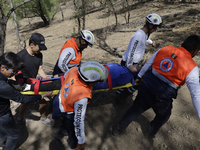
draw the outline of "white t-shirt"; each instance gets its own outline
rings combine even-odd
[[[152,44],[153,42],[149,39],[148,38],[144,31],[140,29],[138,29],[133,35],[130,40],[129,44],[125,53],[123,54],[122,59],[124,61],[126,61],[126,67],[130,66],[128,65],[133,65],[133,63],[139,63],[141,61],[145,51],[146,45],[146,43]]]

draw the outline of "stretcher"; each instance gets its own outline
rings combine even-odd
[[[127,83],[126,85],[115,87],[111,89],[114,90],[122,88],[130,87],[133,85],[131,83]],[[36,92],[33,91],[22,91],[21,93],[25,95],[34,95],[38,95],[34,93]],[[109,91],[109,88],[105,89],[102,89],[94,90],[91,92],[96,92]],[[60,90],[52,90],[53,94],[53,95],[57,95]],[[41,95],[46,93],[50,91],[39,91],[38,94]]]
[[[130,72],[130,70],[116,63],[110,63],[112,64],[108,64],[104,67],[108,68],[109,74],[106,83],[99,83],[99,82],[95,85],[93,87],[93,91],[91,92],[97,92],[113,90],[117,89],[130,87],[134,85],[135,85],[134,78],[137,74],[138,73],[134,73]],[[29,91],[20,92],[23,94],[30,95],[34,95],[43,94],[49,91],[53,91],[53,95],[57,95],[60,90],[62,84],[64,80],[64,75],[59,76],[61,77],[45,79],[38,78],[40,79],[34,79],[30,78],[28,79],[24,79],[23,76],[17,75],[16,78],[18,82],[22,82],[24,83],[31,84],[31,90]]]

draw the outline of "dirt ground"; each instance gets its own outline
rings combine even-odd
[[[174,98],[172,114],[169,120],[160,130],[153,139],[145,137],[145,132],[149,122],[154,118],[154,114],[151,109],[145,112],[129,125],[125,133],[116,137],[111,134],[112,127],[116,125],[116,123],[134,100],[137,93],[137,91],[122,104],[115,104],[115,91],[95,93],[91,102],[88,106],[85,121],[86,145],[86,150],[175,150],[196,150],[200,149],[199,129],[200,123],[194,108],[192,102],[187,86],[184,86],[179,90],[177,99]],[[151,2],[139,3],[133,5],[130,16],[130,24],[125,26],[125,20],[122,14],[118,14],[118,26],[114,31],[112,27],[115,23],[115,16],[104,17],[108,9],[96,11],[87,15],[86,20],[86,29],[91,30],[95,35],[95,45],[84,50],[82,60],[84,62],[88,60],[94,60],[104,64],[113,62],[120,63],[121,57],[128,44],[131,37],[135,31],[143,26],[145,17],[151,13],[157,13],[163,18],[163,28],[159,29],[149,37],[155,42],[161,44],[157,49],[153,49],[151,46],[147,45],[145,56],[143,61],[145,61],[158,49],[167,45],[180,46],[185,38],[192,34],[200,35],[200,3],[168,4],[167,5],[157,1]],[[28,44],[28,40],[32,32],[38,32],[44,35],[46,39],[47,51],[43,51],[44,62],[43,66],[46,73],[51,75],[53,67],[57,60],[60,49],[66,40],[77,32],[77,27],[76,22],[72,19],[73,11],[71,3],[66,3],[66,5],[62,5],[65,19],[66,20],[62,21],[60,12],[55,17],[55,19],[51,25],[47,27],[42,27],[42,22],[40,18],[25,19],[19,22],[19,29],[22,47]],[[59,125],[59,120],[53,128],[43,125],[39,120],[39,113],[36,106],[30,108],[26,115],[30,120],[24,132],[29,134],[29,137],[21,147],[22,150],[70,150],[67,144],[67,136],[60,141],[56,141],[52,140],[51,135]],[[12,20],[9,20],[7,27],[6,45],[5,50],[10,51],[17,52],[17,43],[14,25]],[[19,104],[13,103],[12,107],[13,115],[17,112]],[[51,102],[49,101],[48,110],[50,118],[51,116]],[[199,54],[194,59],[198,65],[200,65]]]

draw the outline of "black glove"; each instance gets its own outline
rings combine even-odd
[[[141,79],[138,75],[135,79],[136,86],[137,84],[138,86],[141,82],[142,80],[142,77]]]
[[[8,79],[8,83],[18,91],[23,91],[25,89],[26,85],[26,83],[21,83],[11,79]]]

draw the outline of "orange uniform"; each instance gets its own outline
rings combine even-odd
[[[189,89],[193,104],[200,120],[200,94],[199,73],[199,69],[197,65],[192,58],[192,57],[196,55],[199,50],[200,46],[200,37],[196,35],[191,35],[184,41],[181,47],[167,46],[154,53],[148,61],[142,68],[138,74],[138,77],[143,78],[143,80],[140,85],[137,96],[133,104],[125,114],[117,125],[117,132],[124,131],[131,122],[135,120],[138,116],[150,108],[152,108],[155,113],[154,119],[149,123],[148,129],[148,133],[152,138],[156,134],[163,125],[167,122],[171,115],[173,106],[173,99],[177,97],[179,87],[185,83]]]
[[[87,98],[91,99],[92,97],[92,86],[87,85],[86,83],[79,78],[78,69],[78,67],[75,67],[71,69],[67,75],[63,84],[61,88],[59,97],[61,112],[74,112],[74,103],[77,101],[82,99],[83,98]]]
[[[76,39],[74,38],[67,40],[64,44],[60,51],[59,56],[59,58],[62,52],[65,48],[72,47],[74,49],[76,57],[74,60],[70,60],[69,63],[70,64],[78,64],[81,60],[82,55],[81,52],[80,52],[78,47],[76,43],[75,42]]]
[[[153,71],[154,75],[158,76],[160,79],[166,82],[172,82],[169,84],[173,86],[171,87],[178,87],[182,86],[185,82],[185,80],[188,75],[197,65],[192,58],[190,53],[182,47],[179,47],[167,46],[158,51],[154,60],[153,65],[152,63]]]
[[[70,69],[74,67],[78,67],[81,63],[81,60],[82,54],[77,45],[75,41],[77,39],[73,38],[68,40],[67,40],[62,47],[59,54],[59,57],[54,67],[53,75],[59,75],[63,73],[67,73]]]

